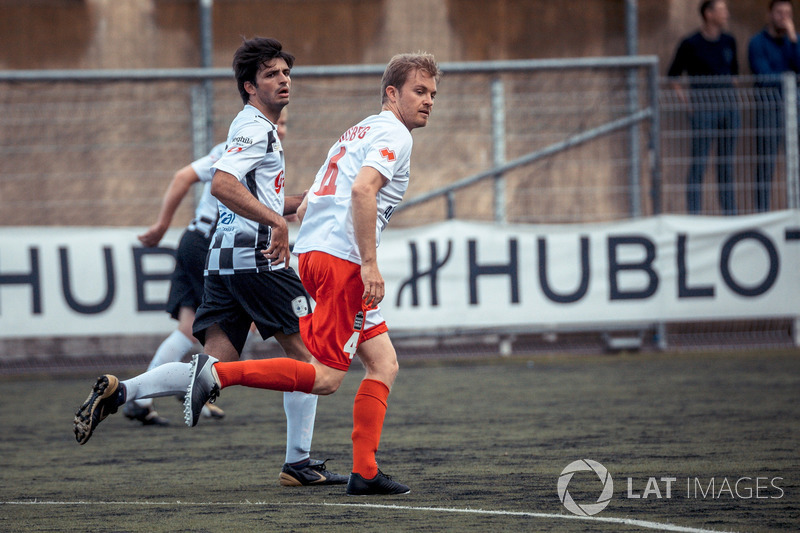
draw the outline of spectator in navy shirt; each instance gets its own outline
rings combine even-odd
[[[800,49],[793,19],[793,6],[791,0],[772,0],[769,5],[766,27],[751,39],[748,48],[748,55],[751,71],[759,77],[756,83],[757,106],[756,110],[757,130],[756,144],[758,153],[756,168],[754,199],[756,211],[768,211],[770,207],[770,191],[776,156],[783,139],[784,128],[781,83],[780,75],[785,72],[800,72]]]
[[[671,84],[683,101],[689,105],[692,134],[691,154],[692,159],[687,179],[687,211],[692,214],[699,214],[702,204],[702,182],[706,164],[712,141],[716,139],[718,192],[720,207],[723,214],[732,215],[736,214],[733,161],[737,134],[740,124],[740,116],[736,104],[731,77],[739,74],[736,43],[733,36],[725,32],[728,26],[730,16],[726,0],[707,0],[702,2],[699,9],[702,20],[701,29],[682,40],[668,71],[668,76],[676,78],[685,73],[690,77],[690,96],[687,102],[681,84],[675,81]]]

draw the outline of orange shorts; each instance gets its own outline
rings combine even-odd
[[[299,274],[304,286],[317,305],[312,312],[299,318],[300,333],[305,344],[314,357],[324,365],[341,370],[348,370],[359,343],[389,331],[378,307],[367,308],[362,299],[364,289],[360,265],[322,252],[314,251],[299,254]]]

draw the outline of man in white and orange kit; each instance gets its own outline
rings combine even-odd
[[[432,55],[422,53],[397,55],[387,64],[382,81],[382,111],[347,130],[332,147],[309,192],[298,209],[302,222],[293,252],[298,255],[302,283],[317,304],[313,311],[301,305],[297,310],[302,338],[314,358],[310,363],[288,358],[223,362],[204,354],[194,355],[191,384],[187,392],[186,413],[187,423],[195,424],[206,401],[215,399],[221,389],[235,384],[281,391],[298,390],[315,394],[331,394],[338,389],[355,354],[364,362],[366,374],[355,397],[353,411],[353,467],[347,486],[347,493],[353,495],[409,493],[409,487],[393,480],[378,469],[375,457],[380,439],[390,391],[398,371],[397,357],[378,305],[384,297],[385,285],[377,264],[376,252],[381,233],[408,186],[412,141],[411,130],[426,125],[432,109],[440,70]]]

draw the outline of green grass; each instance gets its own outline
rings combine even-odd
[[[72,433],[72,415],[89,391],[95,375],[3,377],[0,399],[0,531],[602,531],[651,531],[642,525],[578,519],[561,505],[555,488],[562,469],[574,460],[586,458],[601,462],[614,478],[614,498],[596,518],[636,520],[701,529],[744,531],[796,531],[800,526],[800,354],[796,351],[600,356],[534,356],[497,360],[403,364],[390,401],[378,457],[381,469],[413,488],[411,494],[398,497],[347,498],[342,487],[284,488],[276,484],[286,445],[281,393],[243,388],[225,389],[218,403],[228,414],[223,421],[202,420],[196,429],[183,426],[179,403],[170,397],[156,400],[159,412],[173,421],[171,427],[142,427],[117,414],[104,421],[87,444],[79,447]],[[338,393],[320,399],[313,448],[315,458],[330,458],[329,468],[344,474],[350,470],[351,403],[363,371],[355,364]],[[686,481],[698,479],[705,490],[710,480],[734,482],[742,477],[784,478],[758,498],[686,496]],[[599,497],[600,483],[593,473],[577,473],[568,489],[577,502],[592,503]],[[642,494],[649,478],[675,477],[672,498],[627,498],[629,476],[635,493]]]

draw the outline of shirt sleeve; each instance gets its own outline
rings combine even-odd
[[[225,143],[220,143],[213,148],[207,155],[191,163],[191,167],[195,172],[201,182],[210,182],[213,176],[213,171],[212,166],[221,156],[224,153]]]
[[[412,138],[409,131],[401,126],[381,129],[380,133],[371,141],[362,166],[369,166],[379,171],[387,180],[391,180],[410,158],[412,146]]]
[[[270,141],[270,130],[262,125],[255,123],[250,123],[237,130],[231,141],[227,144],[227,148],[218,161],[212,165],[212,168],[224,171],[243,181],[248,173],[257,167],[263,161],[268,149]]]
[[[748,59],[751,70],[753,74],[758,75],[770,74],[773,73],[770,67],[765,48],[765,43],[759,34],[752,38],[748,47]]]
[[[683,40],[678,47],[672,62],[669,67],[667,75],[670,77],[676,77],[682,75],[687,70],[686,65],[686,56],[688,52],[688,44],[686,40]]]
[[[733,58],[731,68],[731,75],[739,75],[739,70],[738,53],[736,40],[731,36],[731,45],[733,53]]]

